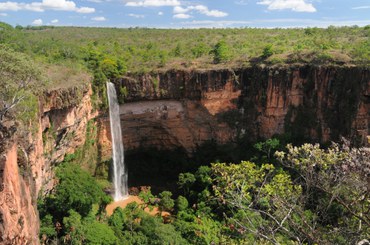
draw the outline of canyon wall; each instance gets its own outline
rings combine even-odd
[[[351,139],[355,144],[362,145],[368,144],[370,108],[370,72],[368,68],[354,67],[324,67],[308,66],[286,67],[269,67],[257,66],[240,69],[210,70],[174,70],[141,75],[132,75],[115,82],[121,99],[124,103],[121,107],[121,116],[124,143],[127,150],[143,147],[156,147],[162,149],[181,147],[190,152],[206,141],[213,140],[221,144],[245,137],[252,141],[280,135],[293,142],[320,142],[325,143],[338,140],[342,136]],[[109,152],[109,121],[103,116],[101,136],[103,152]]]
[[[37,209],[37,195],[47,193],[54,187],[55,181],[53,168],[62,161],[65,155],[73,152],[85,142],[86,128],[87,122],[94,117],[90,97],[92,92],[88,83],[84,83],[79,86],[45,92],[40,98],[40,111],[38,116],[27,128],[19,127],[10,120],[2,124],[0,128],[0,244],[39,244],[39,219]]]
[[[115,82],[121,103],[121,120],[124,143],[126,150],[138,150],[148,148],[168,149],[183,148],[190,154],[200,145],[210,140],[214,140],[220,144],[235,142],[239,139],[257,140],[271,137],[278,134],[296,142],[311,141],[329,142],[343,136],[360,145],[368,144],[370,109],[370,72],[368,68],[354,67],[317,67],[313,66],[281,67],[270,67],[256,66],[247,68],[215,70],[173,70],[140,75],[131,74]],[[91,99],[92,91],[87,82],[77,86],[51,90],[43,94],[40,99],[40,112],[38,118],[29,126],[33,129],[28,132],[18,133],[16,124],[1,125],[0,139],[0,243],[9,244],[37,244],[39,224],[36,203],[38,194],[46,194],[54,187],[55,181],[53,168],[64,159],[65,155],[73,153],[84,145],[87,139],[98,153],[90,161],[97,162],[110,160],[111,154],[109,118],[106,111],[98,113],[93,109]],[[89,122],[96,129],[94,136],[89,134]]]

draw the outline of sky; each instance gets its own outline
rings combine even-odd
[[[9,0],[0,2],[0,20],[14,26],[18,24],[24,26],[32,25],[77,26],[106,27],[116,27],[120,28],[135,27],[164,28],[206,28],[253,27],[279,28],[298,27],[326,27],[330,25],[339,26],[349,26],[353,25],[364,26],[370,24],[370,0],[200,0],[194,1],[184,0],[51,0]]]

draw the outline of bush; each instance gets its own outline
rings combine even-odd
[[[225,62],[229,60],[230,60],[231,56],[230,52],[230,48],[229,48],[224,40],[221,40],[215,45],[213,50],[210,52],[214,55],[213,56],[214,63],[218,63]]]
[[[263,55],[261,55],[265,58],[267,58],[273,55],[274,53],[272,44],[268,44],[263,50]]]
[[[85,216],[90,212],[93,204],[100,204],[106,194],[101,189],[93,177],[91,177],[89,173],[83,170],[78,165],[67,163],[63,163],[57,170],[56,174],[59,180],[59,183],[56,187],[54,195],[47,197],[47,205],[62,217],[65,217],[69,210],[76,210],[80,215]]]

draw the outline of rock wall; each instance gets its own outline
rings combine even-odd
[[[127,149],[151,146],[168,149],[176,147],[183,147],[189,152],[207,140],[215,140],[220,143],[229,142],[241,137],[247,137],[251,140],[269,138],[277,134],[284,135],[291,140],[297,142],[309,141],[325,143],[343,136],[358,144],[366,144],[369,133],[370,86],[370,72],[368,68],[360,67],[324,67],[308,66],[286,67],[269,67],[258,66],[241,69],[182,71],[177,70],[141,75],[131,75],[116,82],[121,101],[125,101],[121,108],[124,144]],[[108,119],[103,117],[100,138],[103,142],[109,142],[110,133]],[[109,152],[109,144],[103,143],[103,152]]]
[[[39,117],[35,121],[30,123],[28,130],[18,127],[10,120],[0,125],[0,244],[39,244],[39,219],[37,209],[37,198],[39,194],[47,193],[54,187],[55,183],[53,167],[62,160],[66,154],[72,153],[85,142],[86,128],[88,121],[97,116],[92,107],[90,98],[92,94],[90,87],[85,82],[85,85],[46,92],[40,99],[40,110]]]
[[[8,150],[1,152],[1,175],[0,180],[1,184],[0,195],[0,244],[38,244],[39,220],[37,211],[35,205],[33,182],[31,177],[19,172],[17,157],[17,146],[16,142],[13,142]]]
[[[368,68],[354,67],[319,67],[309,66],[287,67],[266,67],[258,66],[241,69],[182,71],[174,70],[142,75],[131,75],[115,82],[121,100],[126,102],[120,107],[123,137],[126,150],[156,147],[162,149],[184,148],[189,154],[199,145],[209,140],[214,140],[221,144],[231,142],[243,137],[253,140],[271,137],[276,134],[283,134],[293,140],[329,142],[344,136],[359,144],[367,144],[369,132],[370,104],[370,72]],[[35,129],[17,137],[15,125],[1,126],[0,139],[0,243],[9,244],[38,244],[38,217],[36,207],[36,198],[39,193],[45,194],[55,186],[53,167],[64,159],[66,154],[72,153],[86,142],[86,130],[89,120],[95,118],[99,142],[95,146],[99,152],[99,161],[108,160],[111,155],[109,117],[104,111],[99,114],[93,110],[91,99],[92,91],[86,83],[81,86],[54,90],[45,93],[40,100],[40,114],[37,120],[31,124]]]
[[[61,90],[56,90],[50,91],[44,94],[40,101],[41,114],[39,120],[39,128],[37,134],[34,140],[30,139],[31,144],[34,146],[34,150],[30,152],[30,158],[33,165],[32,172],[36,182],[36,194],[42,188],[45,193],[54,186],[54,176],[53,167],[64,159],[65,155],[73,153],[86,142],[86,131],[87,123],[98,115],[97,111],[93,109],[91,98],[92,92],[91,87],[86,83],[77,87],[73,87]]]

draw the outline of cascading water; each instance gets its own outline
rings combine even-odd
[[[121,200],[128,196],[127,173],[124,162],[124,149],[122,140],[121,125],[118,100],[116,92],[115,87],[113,83],[107,82],[107,89],[109,105],[110,123],[112,140],[113,160],[113,179],[115,192],[114,193],[114,200],[116,201]]]

